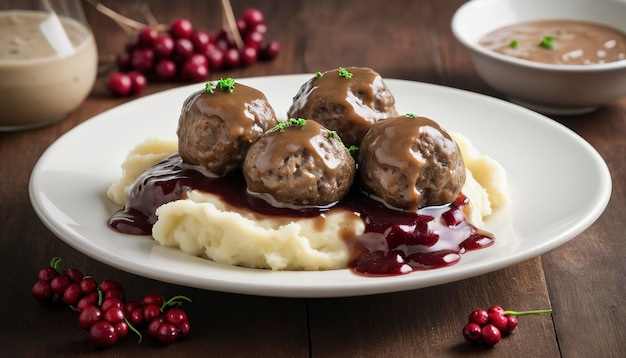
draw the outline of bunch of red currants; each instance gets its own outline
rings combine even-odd
[[[127,45],[124,51],[118,54],[116,58],[117,71],[110,75],[107,85],[110,92],[118,96],[134,95],[142,91],[147,83],[147,78],[164,81],[175,80],[197,82],[207,79],[212,71],[217,71],[251,65],[258,60],[271,60],[278,54],[281,45],[276,41],[264,42],[267,29],[262,11],[251,8],[244,11],[242,15],[237,21],[237,30],[243,42],[242,47],[238,48],[233,35],[224,29],[212,34],[207,32],[195,30],[191,22],[186,19],[175,19],[170,23],[167,31],[161,33],[148,25],[139,31],[135,40]]]
[[[488,310],[480,309],[474,310],[469,316],[468,322],[463,329],[463,335],[466,340],[472,343],[481,343],[492,346],[500,342],[503,335],[509,334],[518,326],[518,320],[517,316],[524,315],[551,313],[551,310],[513,311],[505,311],[501,306],[493,305]]]
[[[116,280],[104,280],[99,282],[93,277],[84,275],[80,270],[73,268],[60,269],[61,259],[56,257],[51,260],[50,265],[41,269],[38,275],[38,281],[33,285],[32,292],[35,298],[45,304],[65,304],[79,312],[78,321],[79,327],[89,332],[89,339],[96,347],[103,348],[112,346],[119,340],[127,336],[129,329],[137,334],[141,343],[142,335],[138,330],[147,327],[148,334],[162,344],[170,344],[189,334],[190,330],[189,320],[185,312],[180,307],[184,301],[192,302],[189,298],[182,296],[175,296],[166,301],[161,295],[154,293],[147,294],[139,301],[127,301],[122,287]]]

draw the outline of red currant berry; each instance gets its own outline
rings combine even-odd
[[[124,304],[124,310],[125,316],[130,316],[130,315],[134,309],[142,307],[142,303],[138,301],[129,301]]]
[[[123,310],[124,306],[124,302],[119,298],[117,297],[111,297],[104,300],[103,301],[101,307],[102,310],[105,311],[109,309],[114,307],[119,308]]]
[[[130,53],[126,52],[123,52],[116,55],[116,61],[117,69],[122,72],[125,72],[130,70],[131,69],[130,58]]]
[[[191,36],[190,39],[193,45],[194,51],[197,53],[203,53],[211,42],[211,38],[209,34],[205,32],[200,31],[196,31],[198,32],[194,32]]]
[[[500,330],[493,325],[492,324],[488,324],[484,326],[483,325],[481,332],[482,336],[481,337],[482,342],[488,345],[492,346],[496,344],[500,341],[501,337],[501,333]]]
[[[105,291],[113,289],[122,290],[122,287],[120,283],[114,280],[108,279],[107,280],[103,280],[100,284],[100,289],[103,291]]]
[[[496,312],[503,313],[504,311],[504,310],[501,306],[496,305],[489,307],[488,312],[489,313]]]
[[[189,321],[186,313],[182,309],[178,308],[171,308],[165,313],[164,318],[165,316],[165,321],[174,324],[181,332],[181,336],[185,336],[189,333],[190,327]]]
[[[152,304],[145,306],[143,309],[143,314],[144,320],[149,322],[153,320],[158,317],[161,313],[160,308],[161,307]]]
[[[242,49],[240,57],[241,64],[242,66],[246,66],[250,65],[256,61],[258,57],[258,52],[256,48],[251,46],[246,46]]]
[[[147,79],[146,78],[142,73],[134,71],[132,71],[127,74],[130,77],[131,81],[131,91],[128,93],[132,95],[137,94],[139,94],[144,89],[147,83]]]
[[[89,330],[95,323],[101,320],[102,316],[102,311],[97,306],[91,305],[82,310],[79,315],[78,320],[79,327],[85,330]]]
[[[508,319],[500,312],[496,311],[491,311],[493,312],[488,313],[488,322],[492,324],[498,329],[502,331],[506,329],[508,323]]]
[[[142,303],[146,306],[150,305],[154,305],[160,308],[164,303],[165,302],[164,297],[157,293],[150,293],[145,295],[142,299]]]
[[[185,80],[195,81],[199,81],[203,80],[207,78],[209,73],[207,65],[200,65],[193,62],[190,57],[183,65],[181,71],[181,77]]]
[[[472,312],[469,316],[469,322],[472,322],[482,326],[488,323],[488,312],[482,309],[477,309]]]
[[[507,324],[506,329],[502,330],[503,332],[510,333],[517,327],[518,323],[518,318],[515,316],[509,315],[504,316],[507,318]]]
[[[482,336],[482,330],[481,326],[473,322],[469,322],[471,323],[467,323],[463,329],[463,335],[466,340],[473,343],[476,343],[480,341]]]
[[[149,48],[141,48],[132,52],[130,61],[132,69],[143,73],[149,73],[152,69],[154,62],[154,51]]]
[[[167,59],[161,59],[155,67],[155,71],[156,77],[160,80],[168,80],[173,79],[176,75],[177,71],[177,67],[175,62],[171,60]]]
[[[169,344],[175,342],[179,337],[179,331],[177,327],[173,324],[168,322],[164,322],[158,327],[156,337],[159,342],[163,344]]]
[[[148,26],[143,28],[139,31],[137,40],[138,46],[146,48],[152,47],[154,45],[155,41],[159,35],[157,30]]]
[[[250,28],[254,27],[260,24],[264,23],[264,16],[262,12],[260,10],[252,8],[251,8],[244,10],[244,11],[241,17],[246,23],[248,26]]]
[[[251,31],[255,31],[260,33],[264,35],[267,33],[267,26],[264,24],[259,24],[248,30]]]
[[[218,71],[222,69],[224,62],[224,55],[222,51],[217,48],[218,47],[212,46],[214,47],[209,47],[205,54],[208,60],[210,70]]]
[[[190,21],[186,19],[176,19],[171,22],[170,27],[170,34],[175,38],[190,38],[193,32],[193,27]]]
[[[242,18],[240,18],[236,20],[236,22],[237,28],[240,34],[245,34],[247,30],[247,25],[246,21]]]
[[[224,66],[229,69],[235,68],[239,66],[240,64],[240,56],[241,58],[239,51],[235,48],[229,48],[224,54]]]
[[[189,39],[185,38],[180,38],[175,40],[174,54],[175,60],[182,61],[190,57],[194,52],[194,48],[193,44]]]
[[[38,280],[38,282],[34,284],[32,288],[32,292],[34,297],[41,302],[50,302],[54,294],[51,287],[50,283],[44,280]]]
[[[49,282],[55,277],[57,273],[55,269],[49,266],[41,269],[38,274],[38,279],[41,280]]]
[[[151,321],[150,322],[148,326],[148,334],[152,337],[157,338],[157,333],[160,326],[165,322],[165,318],[163,316],[159,316]]]
[[[107,290],[104,290],[103,293],[103,299],[107,299],[112,297],[116,297],[122,299],[120,300],[124,300],[125,299],[125,295],[123,290],[119,289],[111,289]]]
[[[75,268],[68,268],[64,271],[64,275],[67,276],[70,281],[74,282],[79,283],[83,280],[84,276],[84,274],[79,270]]]
[[[91,306],[97,306],[99,297],[98,291],[94,291],[81,298],[78,302],[76,307],[79,312],[83,311],[86,307]]]
[[[68,285],[64,291],[62,299],[64,303],[71,306],[75,306],[83,296],[83,293],[80,287],[80,284],[76,282],[73,282]]]
[[[98,347],[103,348],[109,347],[116,343],[117,339],[118,338],[113,325],[105,321],[99,321],[91,326],[90,331],[90,339],[92,343]]]
[[[174,51],[175,43],[171,36],[167,34],[161,34],[155,39],[153,49],[154,49],[154,53],[157,58],[166,58],[170,56]]]
[[[245,36],[244,42],[246,46],[254,47],[257,49],[260,47],[264,39],[264,35],[261,33],[257,31],[253,31],[248,33],[247,32],[246,38]]]
[[[136,327],[142,326],[146,321],[145,322],[144,316],[144,312],[143,307],[138,307],[134,309],[133,309],[129,315],[127,315],[127,318],[132,325]]]
[[[51,288],[54,293],[58,295],[62,296],[64,291],[69,284],[70,282],[68,278],[62,275],[58,275],[53,278],[50,282]]]
[[[125,321],[121,321],[114,324],[115,331],[117,335],[118,339],[124,338],[128,333],[129,328],[127,323]]]
[[[104,320],[110,323],[114,324],[119,322],[124,321],[124,315],[123,310],[119,307],[112,307],[106,310],[103,310],[103,316]]]
[[[96,291],[98,287],[98,284],[96,280],[92,277],[84,277],[79,284],[82,292],[84,293],[82,294],[87,294]]]
[[[109,78],[107,83],[107,87],[112,94],[118,96],[125,96],[129,94],[132,86],[132,83],[129,76],[123,73],[117,72],[112,74]]]
[[[280,51],[280,45],[278,41],[272,41],[267,44],[261,47],[259,53],[259,58],[262,60],[270,60],[276,57]]]

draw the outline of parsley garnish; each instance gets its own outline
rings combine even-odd
[[[323,73],[318,71],[315,75],[316,78],[320,78],[324,76],[324,75]]]
[[[348,79],[352,78],[353,74],[349,72],[345,69],[341,67],[339,67],[338,70],[339,76]]]
[[[336,131],[331,130],[327,130],[329,131],[327,132],[329,137],[332,138],[338,139],[341,140],[339,136]]]
[[[416,115],[412,113],[407,113],[406,116],[410,118],[416,118]]]
[[[350,153],[352,154],[359,150],[359,147],[355,145],[350,145],[350,147],[348,147],[349,154]]]
[[[554,49],[554,42],[555,38],[552,36],[544,36],[541,41],[539,45],[540,46],[546,49]]]
[[[509,42],[508,47],[513,48],[517,48],[519,44],[517,39],[514,39]]]
[[[210,82],[207,82],[205,88],[206,86],[206,92],[213,94],[215,89],[219,89],[226,92],[233,93],[235,87],[235,83],[234,79],[230,78],[223,79],[223,78],[219,80],[214,84]]]
[[[306,124],[306,119],[300,118],[289,118],[288,120],[281,122],[276,125],[274,129],[279,131],[280,132],[284,132],[285,128],[293,126],[297,126],[302,127]]]

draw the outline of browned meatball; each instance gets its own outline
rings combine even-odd
[[[394,98],[379,74],[368,68],[348,67],[343,70],[352,75],[341,75],[341,69],[330,70],[315,76],[301,86],[288,112],[288,117],[296,118],[301,117],[316,121],[329,129],[337,132],[347,146],[354,145],[359,146],[362,138],[373,123],[384,118],[397,115]]]
[[[266,131],[278,124],[274,111],[263,93],[251,87],[236,83],[232,91],[215,88],[211,94],[205,90],[196,92],[189,96],[184,103],[180,116],[177,131],[179,142],[179,152],[184,161],[191,164],[202,165],[210,172],[218,176],[223,176],[235,170],[240,169],[246,154],[252,143]]]
[[[466,176],[464,163],[459,147],[443,129],[434,121],[424,117],[400,116],[379,121],[373,125],[363,139],[359,155],[359,165],[362,185],[365,190],[383,200],[389,205],[396,208],[413,211],[421,207],[446,204],[455,201],[464,184]]]
[[[326,206],[341,200],[348,192],[355,176],[355,162],[351,155],[336,134],[314,121],[297,120],[291,119],[280,127],[266,133],[253,144],[244,160],[243,171],[249,192],[259,195],[276,206]]]

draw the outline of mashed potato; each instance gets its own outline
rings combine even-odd
[[[219,263],[277,270],[324,270],[346,268],[350,251],[342,238],[363,234],[365,227],[363,221],[355,214],[343,209],[332,209],[321,217],[287,220],[283,218],[265,217],[243,210],[233,211],[215,195],[192,190],[186,199],[167,203],[157,209],[158,219],[153,228],[153,238],[163,245],[176,248],[188,254],[207,258]],[[478,227],[484,226],[484,218],[508,202],[506,172],[496,161],[480,153],[467,138],[457,133],[450,133],[461,149],[466,166],[467,178],[462,191],[470,200],[470,213],[468,220]],[[139,174],[177,150],[176,140],[152,138],[140,144],[130,152],[122,167],[123,174],[120,180],[110,187],[107,194],[110,199],[120,205],[124,205],[129,187]]]

